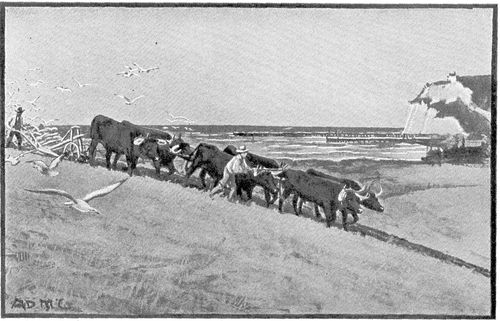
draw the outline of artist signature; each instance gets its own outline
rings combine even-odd
[[[57,310],[72,310],[73,308],[72,303],[68,302],[61,298],[59,299],[35,299],[21,298],[15,297],[10,308],[15,309],[22,309],[25,311],[36,308],[40,309],[44,311]]]

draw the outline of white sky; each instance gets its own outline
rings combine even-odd
[[[492,22],[493,9],[357,9],[209,8],[6,8],[6,91],[19,90],[15,97],[27,108],[26,101],[41,96],[37,104],[44,109],[39,113],[46,119],[59,118],[63,124],[88,124],[96,114],[104,114],[119,120],[126,119],[139,124],[167,124],[168,112],[193,119],[198,124],[229,124],[307,126],[382,126],[403,127],[409,110],[408,101],[416,96],[425,82],[445,79],[450,70],[462,75],[491,74]],[[159,66],[160,70],[135,78],[125,78],[115,75],[134,62],[144,67]],[[146,95],[131,106],[127,106],[114,93],[133,97]],[[74,92],[64,94],[53,87],[60,85],[70,87]],[[79,89],[73,78],[95,85]],[[28,85],[39,79],[45,82],[35,87]],[[41,67],[41,71],[27,71],[35,67]]]

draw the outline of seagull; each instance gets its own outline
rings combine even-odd
[[[36,106],[35,102],[41,97],[39,95],[38,97],[31,101],[26,100],[26,102],[30,103],[31,105]]]
[[[27,153],[22,153],[15,157],[11,157],[9,154],[5,160],[5,162],[10,162],[12,166],[15,166],[20,163],[20,162],[19,158],[24,157],[24,155]]]
[[[45,82],[41,80],[38,80],[34,82],[29,84],[29,86],[34,87],[38,86],[40,84],[44,84]]]
[[[30,122],[35,122],[36,119],[40,120],[39,121],[39,123],[43,123],[45,127],[49,125],[50,123],[55,121],[59,121],[61,119],[56,119],[46,120],[42,118],[38,115],[37,116],[30,118],[31,117],[26,117],[26,119],[32,121]],[[50,127],[52,128],[44,128],[44,131],[47,131],[47,129],[52,130],[50,131],[56,130],[58,129],[54,127]]]
[[[175,116],[170,113],[167,114],[172,118],[171,122],[176,121],[182,121],[184,120],[188,122],[192,122],[193,121],[183,116]]]
[[[133,64],[138,68],[136,69],[140,72],[138,73],[142,73],[144,72],[149,73],[149,72],[160,68],[158,67],[144,68],[139,66],[138,64],[134,62]]]
[[[87,86],[91,86],[92,84],[89,83],[85,84],[80,83],[79,81],[74,78],[72,79],[78,84],[79,88],[82,88]]]
[[[72,90],[70,88],[61,86],[55,86],[57,87],[53,87],[61,91],[62,92],[72,92]]]
[[[43,123],[45,127],[49,125],[52,122],[58,121],[61,119],[53,119],[47,120],[47,121],[39,117],[38,117]]]
[[[37,169],[41,174],[51,176],[51,177],[56,176],[60,173],[54,170],[57,167],[61,161],[64,154],[61,154],[61,155],[54,159],[49,165],[45,164],[42,160],[37,160],[27,161],[27,163],[33,163],[33,167]]]
[[[92,192],[87,194],[81,199],[77,199],[68,193],[62,190],[52,189],[33,190],[29,189],[24,189],[30,192],[62,196],[67,198],[71,200],[71,202],[65,202],[64,205],[70,206],[79,211],[83,213],[94,212],[92,213],[102,214],[96,209],[91,207],[87,202],[95,198],[104,196],[110,193],[124,183],[128,178],[126,178],[118,182],[98,190]]]
[[[126,100],[125,104],[127,105],[131,105],[137,100],[146,96],[143,95],[139,96],[133,99],[131,99],[127,97],[122,95],[114,94],[116,96]]]
[[[39,71],[42,69],[39,67],[36,67],[28,69],[28,71]]]
[[[129,70],[123,71],[116,74],[119,75],[123,75],[125,77],[129,78],[133,76],[135,76],[139,77],[139,75],[133,72],[136,71],[138,71],[130,68],[131,67],[125,66],[129,68]]]

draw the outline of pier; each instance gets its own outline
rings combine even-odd
[[[443,136],[432,134],[399,134],[387,135],[371,135],[367,134],[355,135],[344,135],[326,136],[326,143],[339,143],[362,144],[370,145],[371,144],[397,144],[401,143],[425,145],[430,147],[437,146],[446,138]]]
[[[430,147],[437,146],[447,137],[434,134],[403,134],[400,132],[367,132],[363,133],[347,132],[267,132],[233,132],[234,136],[252,137],[253,140],[256,137],[267,137],[271,136],[286,137],[325,137],[327,143],[361,144],[369,145],[386,144],[396,144],[403,143],[424,145]]]

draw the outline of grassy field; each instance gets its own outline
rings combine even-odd
[[[181,186],[179,176],[170,181],[159,181],[147,176],[134,176],[108,196],[92,200],[89,204],[101,211],[102,215],[81,213],[62,204],[67,200],[61,197],[29,193],[24,188],[59,188],[79,197],[89,192],[127,177],[126,173],[64,161],[59,167],[60,175],[55,177],[42,176],[27,163],[6,167],[6,313],[47,313],[39,304],[39,299],[65,299],[60,309],[55,302],[51,313],[78,313],[140,315],[208,313],[253,314],[415,314],[490,315],[490,279],[476,273],[389,244],[336,229],[326,229],[324,224],[308,218],[291,215],[291,206],[288,202],[284,214],[279,214],[274,204],[268,209],[262,207],[262,195],[258,192],[254,203],[236,204],[217,197],[212,201],[206,192]],[[385,213],[366,211],[359,222],[384,230],[489,268],[489,168],[409,166],[374,166],[359,172],[346,168],[342,170],[357,180],[372,175],[375,170],[383,177]],[[34,300],[35,307],[25,310],[12,306],[15,298]],[[25,160],[41,157],[26,155]],[[5,154],[17,154],[10,149]]]

